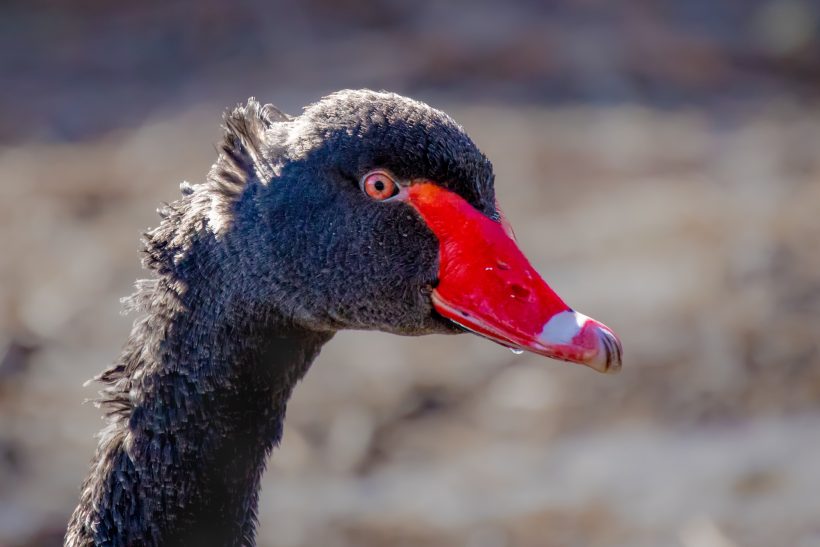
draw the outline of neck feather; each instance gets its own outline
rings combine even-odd
[[[270,310],[262,311],[242,300],[243,284],[226,270],[225,243],[210,238],[185,242],[189,247],[182,261],[177,253],[162,249],[172,261],[149,249],[147,264],[161,274],[156,280],[143,284],[137,296],[146,315],[137,321],[120,360],[97,378],[105,385],[99,404],[105,409],[110,424],[102,432],[89,477],[83,485],[80,503],[72,517],[66,538],[66,545],[135,545],[139,544],[186,545],[208,544],[241,545],[253,544],[259,483],[267,456],[280,439],[287,401],[292,389],[333,333],[312,331],[289,324]]]

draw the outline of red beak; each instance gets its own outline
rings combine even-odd
[[[439,283],[432,295],[434,307],[439,314],[476,333],[516,350],[525,350],[557,359],[583,364],[601,372],[615,372],[621,368],[622,347],[619,339],[608,327],[569,308],[538,274],[520,250],[502,223],[491,220],[458,195],[432,183],[424,182],[411,185],[407,190],[407,200],[420,214],[440,242]]]

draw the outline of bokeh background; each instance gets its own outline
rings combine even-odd
[[[807,0],[642,0],[631,2],[572,0],[547,2],[310,0],[302,3],[200,0],[151,4],[80,0],[72,2],[4,0],[0,10],[0,546],[58,545],[102,424],[98,410],[81,402],[97,391],[81,385],[115,358],[134,317],[121,317],[119,300],[141,274],[138,251],[140,231],[157,223],[157,204],[176,198],[180,180],[202,181],[214,157],[222,110],[253,95],[292,113],[336,88],[368,87],[410,94],[454,115],[495,163],[500,200],[533,264],[572,306],[613,326],[625,343],[626,367],[617,377],[509,351],[471,336],[406,339],[378,333],[343,332],[328,345],[291,401],[284,440],[265,475],[260,512],[260,546],[550,546],[707,547],[820,546],[820,293],[820,3]]]

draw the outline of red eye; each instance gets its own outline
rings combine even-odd
[[[381,201],[388,199],[398,194],[400,189],[398,184],[391,175],[383,171],[372,171],[363,178],[361,183],[362,189],[367,195],[376,200]]]

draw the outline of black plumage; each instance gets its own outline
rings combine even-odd
[[[403,180],[429,179],[455,192],[492,219],[496,216],[492,165],[451,117],[422,103],[393,94],[364,91],[344,91],[326,97],[294,118],[251,100],[227,114],[219,156],[203,185],[183,185],[181,199],[161,209],[161,225],[145,234],[144,265],[154,276],[141,282],[127,305],[141,313],[117,362],[96,378],[104,385],[99,402],[109,418],[67,532],[66,545],[253,545],[259,482],[268,454],[280,439],[288,396],[323,346],[339,329],[376,329],[410,336],[459,330],[434,312],[429,297],[437,278],[438,242],[414,210],[405,203],[376,203],[361,192],[358,181],[370,168],[387,168]]]

